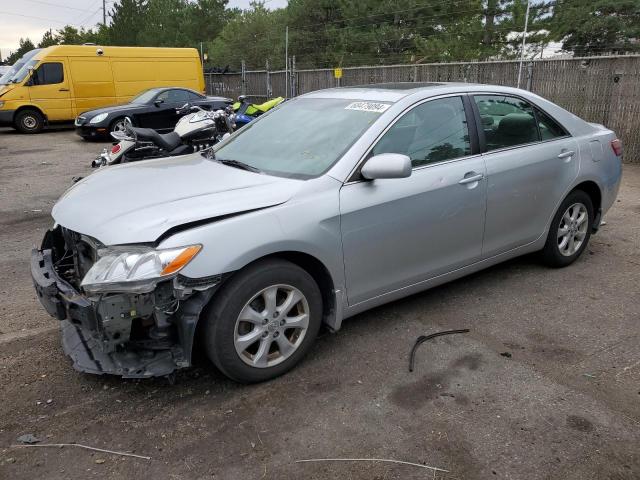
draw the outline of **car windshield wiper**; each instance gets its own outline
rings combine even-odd
[[[217,161],[225,165],[257,173],[261,173],[261,170],[255,167],[240,161],[231,159],[214,159]]]

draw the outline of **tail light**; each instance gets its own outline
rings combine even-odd
[[[621,140],[617,139],[612,140],[611,142],[611,146],[616,156],[621,157],[623,153],[623,146]]]
[[[117,154],[121,149],[121,148],[120,144],[116,144],[112,146],[111,150],[111,154]]]

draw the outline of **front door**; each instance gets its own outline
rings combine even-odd
[[[189,99],[187,92],[181,89],[169,89],[159,93],[153,103],[144,114],[139,115],[139,120],[140,126],[160,130],[168,131],[173,130],[180,116],[177,112],[177,109],[188,103]]]
[[[29,89],[30,98],[32,103],[40,108],[46,116],[49,121],[64,121],[73,120],[74,116],[71,99],[70,84],[66,67],[66,59],[62,58],[58,59],[52,58],[47,60],[39,64],[37,68],[33,71],[29,79],[25,84]]]
[[[555,120],[523,99],[502,95],[477,95],[473,98],[478,107],[487,151],[484,155],[487,168],[487,212],[484,241],[483,257],[487,258],[527,244],[539,238],[566,191],[578,174],[577,143]]]
[[[468,116],[461,97],[455,96],[431,100],[413,108],[403,116],[384,134],[373,148],[370,154],[397,153],[409,155],[414,168],[409,178],[349,182],[342,187],[340,194],[341,222],[348,299],[350,305],[417,283],[475,262],[481,256],[486,202],[486,176],[484,160],[471,146],[468,124]]]

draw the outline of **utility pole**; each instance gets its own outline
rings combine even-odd
[[[106,0],[102,0],[103,20],[103,25],[106,26]]]
[[[518,74],[517,84],[517,88],[520,88],[521,79],[523,63],[525,51],[527,31],[528,29],[528,23],[530,8],[530,0],[527,0],[527,5],[526,12],[524,29],[522,43],[520,60]]]
[[[285,33],[285,99],[288,98],[288,26],[286,26]]]

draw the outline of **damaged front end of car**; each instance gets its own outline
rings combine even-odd
[[[61,321],[63,349],[71,357],[75,370],[97,374],[113,374],[128,378],[142,378],[167,375],[178,369],[190,366],[196,326],[201,312],[223,280],[221,275],[204,278],[188,278],[179,273],[200,251],[201,245],[190,245],[180,248],[158,249],[150,245],[107,247],[92,238],[58,226],[46,233],[41,248],[32,250],[31,271],[35,288],[40,301],[49,314]]]

